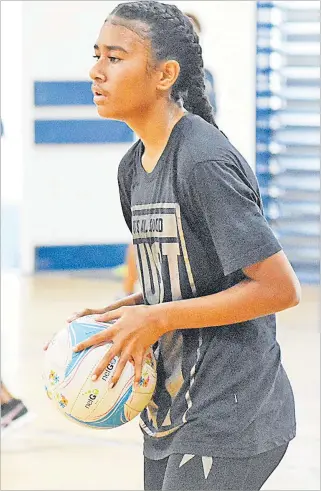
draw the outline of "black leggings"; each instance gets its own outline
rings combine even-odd
[[[145,457],[144,462],[144,489],[147,491],[177,491],[196,490],[227,491],[231,490],[236,491],[255,491],[259,490],[281,461],[289,445],[287,444],[264,453],[251,457],[246,458],[206,457],[177,454],[172,454],[167,458],[160,460],[150,460]]]

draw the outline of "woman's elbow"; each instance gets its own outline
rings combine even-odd
[[[300,302],[302,293],[301,288],[299,281],[296,276],[293,278],[291,278],[291,280],[287,282],[285,282],[286,284],[284,288],[282,288],[282,294],[283,292],[282,298],[284,306],[283,308],[285,309],[290,308],[297,306]]]
[[[297,306],[300,303],[301,299],[301,287],[298,287],[294,289],[294,290],[289,301],[289,305],[288,308]]]

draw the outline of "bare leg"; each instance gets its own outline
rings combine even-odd
[[[133,244],[130,244],[127,250],[126,260],[127,270],[127,275],[124,280],[123,284],[123,288],[126,295],[130,295],[130,294],[134,293],[135,284],[138,278],[136,265],[135,250]]]
[[[1,380],[0,400],[1,404],[8,403],[11,399],[12,401],[13,397],[12,394],[11,394]]]

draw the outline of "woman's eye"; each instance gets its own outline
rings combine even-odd
[[[108,58],[112,64],[115,64],[119,62],[120,61],[122,61],[119,58],[115,57],[108,57]],[[100,55],[93,55],[93,59],[94,58],[98,61],[100,59]]]

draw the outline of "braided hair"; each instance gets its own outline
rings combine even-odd
[[[216,127],[212,107],[205,93],[204,66],[201,47],[199,42],[199,38],[190,20],[174,5],[166,4],[153,0],[141,0],[137,1],[119,4],[111,13],[108,19],[112,21],[114,17],[126,20],[142,21],[149,29],[141,33],[150,40],[154,56],[157,61],[174,59],[180,64],[180,73],[172,88],[171,97],[174,102],[178,103],[182,102],[186,110],[199,116]]]

